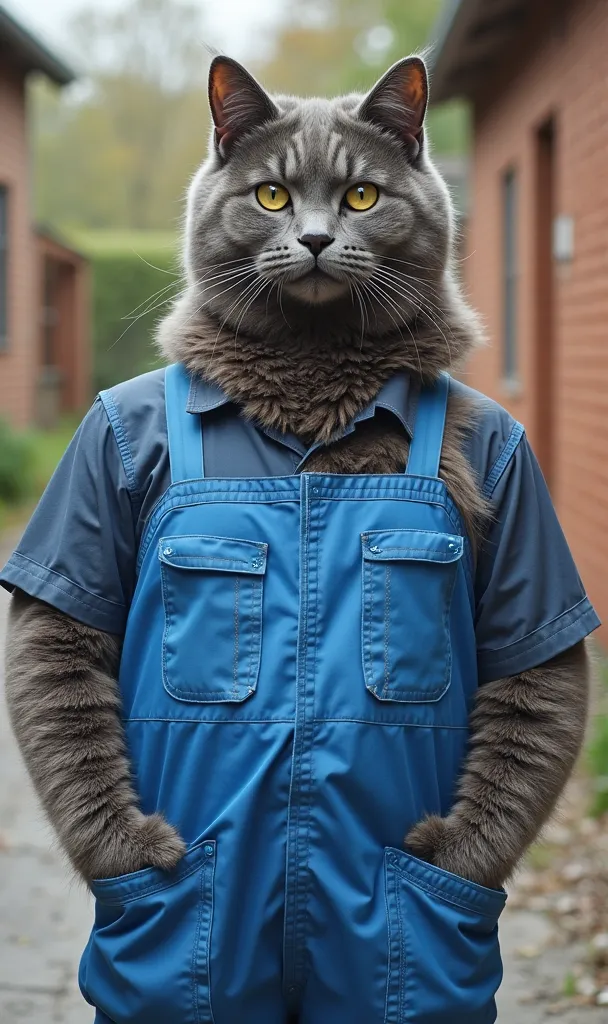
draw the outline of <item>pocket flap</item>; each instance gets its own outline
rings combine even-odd
[[[266,569],[268,545],[263,542],[205,535],[189,535],[185,536],[172,536],[161,538],[159,542],[159,558],[163,563],[178,568],[192,570],[208,570],[263,575]]]
[[[361,534],[363,557],[371,561],[399,561],[406,560],[450,563],[459,560],[463,553],[464,540],[462,536],[429,531],[405,529],[371,531]]]

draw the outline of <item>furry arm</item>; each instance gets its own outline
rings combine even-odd
[[[505,882],[550,815],[570,775],[583,742],[588,706],[590,666],[585,643],[581,642],[568,651],[534,669],[480,686],[471,719],[471,744],[458,787],[455,805],[446,818],[430,817],[417,824],[405,839],[406,848],[421,858],[485,886],[498,888]]]
[[[10,609],[6,653],[6,687],[8,707],[13,729],[35,788],[61,844],[76,870],[87,880],[129,873],[151,865],[169,870],[183,855],[185,845],[172,827],[158,813],[147,817],[140,811],[133,785],[120,716],[120,698],[116,679],[120,656],[120,638],[85,626],[47,604],[15,590]]]

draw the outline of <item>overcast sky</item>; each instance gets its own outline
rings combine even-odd
[[[209,30],[209,37],[206,41],[219,48],[225,46],[233,56],[242,57],[257,50],[276,22],[284,0],[264,0],[263,4],[252,0],[190,0],[201,5],[205,15],[205,22]],[[88,6],[93,0],[1,0],[11,12],[39,34],[49,43],[61,44],[65,25],[71,14],[84,6]],[[110,9],[117,6],[120,0],[94,0],[95,6]]]

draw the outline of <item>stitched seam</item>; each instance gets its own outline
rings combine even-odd
[[[214,1019],[211,990],[211,974],[210,969],[211,941],[214,911],[214,890],[215,868],[215,852],[213,859],[207,866],[208,869],[205,881],[205,905],[208,911],[208,924],[206,925],[205,940],[205,971],[206,983],[207,1003],[210,1024],[214,1024]]]
[[[19,573],[23,573],[28,576],[51,587],[60,593],[81,605],[89,611],[101,616],[106,617],[114,624],[114,618],[110,611],[105,610],[92,602],[88,603],[73,592],[72,587],[78,587],[72,581],[66,580],[67,586],[60,586],[47,576],[33,571],[25,566],[20,566],[11,560],[7,565],[7,569],[13,568]],[[124,605],[119,605],[90,594],[94,601],[103,601],[124,612],[126,610]],[[51,570],[46,568],[45,573],[52,573],[60,579],[65,579],[60,575]],[[87,590],[82,592],[88,594]]]
[[[362,632],[362,640],[364,672],[368,689],[376,696],[377,688],[373,674],[373,664],[371,655],[372,645],[372,616],[373,612],[372,593],[372,563],[363,559],[363,608],[364,620]],[[366,625],[367,627],[367,639],[366,636]]]
[[[123,723],[165,722],[170,724],[201,725],[238,725],[243,723],[254,724],[265,724],[276,723],[294,726],[294,718],[257,718],[241,716],[229,719],[209,718],[159,717],[161,716],[133,716],[122,718]],[[469,732],[469,725],[456,726],[448,724],[424,723],[415,723],[399,718],[385,720],[333,716],[325,718],[318,717],[313,720],[315,725],[326,723],[342,722],[354,724],[363,724],[391,728],[395,726],[407,728],[416,728]]]
[[[161,585],[165,614],[162,647],[163,684],[169,694],[178,698],[187,700],[193,703],[203,703],[242,702],[252,691],[251,687],[241,698],[238,691],[238,672],[236,666],[234,670],[234,682],[233,689],[229,691],[220,691],[204,689],[191,690],[182,688],[169,678],[169,674],[167,662],[167,646],[168,638],[175,616],[175,609],[171,599],[167,567],[165,563],[161,562]],[[238,625],[235,625],[235,643],[238,648]],[[235,655],[238,664],[238,650]]]
[[[551,633],[528,649],[532,649],[542,643],[547,639],[551,638],[556,635],[569,625],[577,621],[584,612],[574,616],[574,614],[579,607],[584,604],[588,604],[591,610],[592,607],[586,594],[581,600],[557,616],[540,626],[536,629],[513,642],[500,648],[479,648],[478,653],[483,656],[494,654],[499,654],[521,644],[525,641],[531,639],[538,633],[561,621],[565,617],[573,615],[571,620],[554,633]]]
[[[12,565],[18,569],[22,568],[31,575],[46,582],[46,575],[49,574],[66,583],[71,588],[75,588],[97,601],[110,605],[114,608],[118,608],[124,610],[125,605],[94,594],[57,571],[43,565],[28,555],[23,554],[17,550],[13,555],[9,561],[8,566]],[[26,566],[20,567],[19,560],[27,562],[29,566],[35,566],[42,571],[39,577],[34,571]],[[55,585],[57,589],[61,589],[57,583]]]
[[[418,553],[422,552],[434,557],[428,557],[427,561],[455,561],[458,559],[452,555],[448,555],[438,551],[432,551],[425,547],[420,548],[410,547],[394,547],[387,547],[382,549],[380,554],[371,553],[375,557],[367,559],[373,561],[383,561],[382,556],[389,552],[409,552]]]
[[[439,899],[466,911],[492,920],[497,916],[497,912],[491,912],[487,910],[482,910],[477,906],[467,902],[465,898],[461,900],[446,893],[431,883],[422,881],[394,863],[394,870],[415,887],[432,895]]]
[[[203,865],[200,882],[200,892],[197,925],[191,960],[191,969],[193,993],[193,999],[196,1022],[196,1024],[202,1024],[200,1016],[199,1007],[197,975],[197,963],[201,933],[203,910],[204,906],[206,865]]]
[[[100,902],[109,905],[120,905],[127,903],[134,902],[145,896],[172,888],[180,882],[188,878],[202,867],[201,863],[196,863],[195,865],[169,882],[162,881],[151,884],[147,887],[137,890],[137,892],[121,896],[119,894],[106,896],[102,889],[96,889],[95,896]],[[98,886],[102,883],[98,882]]]
[[[482,488],[483,497],[490,498],[506,468],[511,458],[525,433],[524,427],[519,423],[515,423],[511,430],[510,434],[504,447],[496,459],[486,479]]]
[[[263,620],[263,607],[262,603],[263,589],[263,582],[261,578],[253,581],[250,605],[250,623],[251,641],[249,648],[248,670],[246,684],[247,689],[250,694],[256,689],[260,663]],[[252,679],[255,659],[257,662],[258,674]]]
[[[157,531],[157,527],[165,516],[176,507],[190,507],[194,505],[202,505],[227,499],[247,503],[271,503],[284,501],[300,503],[299,493],[294,493],[291,489],[283,491],[270,491],[250,489],[245,491],[236,487],[232,490],[204,491],[204,500],[201,500],[200,483],[194,484],[184,481],[171,485],[159,499],[147,520],[137,559],[137,573]],[[421,488],[409,487],[405,489],[400,488],[405,475],[398,474],[393,477],[400,484],[398,492],[391,488],[350,489],[342,494],[324,496],[325,500],[368,500],[372,498],[385,498],[398,501],[406,500],[435,505],[444,508],[452,522],[456,513],[455,532],[459,532],[458,517],[442,480],[437,482],[441,484],[441,494],[433,487]],[[196,486],[196,492],[173,495],[173,489],[181,489],[185,487],[190,490]],[[429,484],[435,483],[435,478],[429,478]],[[287,477],[279,479],[300,479],[297,477]],[[235,477],[235,482],[242,483],[239,479]]]
[[[183,560],[214,561],[220,561],[232,564],[238,563],[240,565],[247,566],[250,564],[246,561],[241,559],[224,557],[223,556],[201,555],[196,555],[176,554],[176,558]],[[161,560],[169,562],[167,563],[179,567],[179,564],[173,559],[165,557],[165,558]],[[204,564],[200,566],[204,569]]]
[[[389,879],[386,859],[384,869],[384,893],[385,911],[387,923],[387,935],[388,939],[387,946],[387,980],[385,996],[385,1024],[389,1024],[389,1019],[390,999],[392,983],[392,927],[388,893]]]
[[[383,696],[386,696],[390,681],[390,663],[389,652],[390,630],[390,612],[391,608],[390,604],[391,576],[391,570],[389,565],[385,571],[385,590],[384,613],[384,679]]]
[[[386,534],[397,533],[409,534],[414,533],[424,533],[425,535],[436,536],[447,536],[445,531],[419,530],[407,528],[394,527],[380,530],[367,531],[361,535],[365,538],[375,537]]]
[[[113,397],[109,389],[98,393],[111,425],[120,454],[129,488],[133,496],[139,501],[139,490],[136,479],[134,461],[124,426]]]
[[[311,874],[309,868],[311,841],[312,817],[311,809],[312,795],[315,789],[314,752],[314,741],[316,730],[316,723],[314,715],[316,707],[316,682],[317,658],[319,647],[318,638],[319,598],[319,565],[323,565],[323,542],[325,534],[317,524],[317,547],[314,564],[314,616],[311,632],[313,645],[312,682],[311,707],[312,714],[309,719],[307,705],[308,699],[305,691],[306,724],[309,731],[308,760],[309,781],[308,804],[306,811],[307,816],[306,841],[304,864],[306,872],[305,876],[302,912],[303,921],[302,932],[303,939],[310,934],[310,922],[308,916],[308,905],[311,887]],[[302,959],[306,958],[307,952],[305,943],[303,941]],[[308,508],[309,519],[309,527],[312,508],[310,501]],[[320,513],[321,506],[317,506],[317,520]],[[308,678],[306,678],[306,690],[308,687]],[[310,573],[308,579],[310,591]]]
[[[238,680],[239,658],[239,605],[240,581],[237,576],[234,582],[234,644],[233,667],[233,698],[235,701],[238,697]]]
[[[385,585],[384,614],[385,620],[383,651],[384,685],[380,697],[378,693],[378,687],[373,680],[373,640],[372,625],[373,597],[369,604],[364,600],[364,613],[367,618],[368,633],[367,644],[367,651],[364,651],[364,673],[369,690],[380,700],[392,699],[406,703],[422,702],[427,703],[436,703],[446,692],[450,684],[453,655],[449,627],[449,620],[457,574],[457,566],[453,562],[444,564],[453,566],[451,584],[445,596],[442,623],[442,628],[445,639],[445,673],[440,685],[431,690],[418,690],[395,688],[388,690],[390,678],[387,682],[387,665],[389,658],[386,621],[387,621],[386,584]],[[364,559],[364,581],[366,581],[365,569],[375,563]],[[373,591],[373,577],[370,572],[369,592]],[[367,681],[371,677],[373,684],[370,688]],[[390,584],[389,586],[389,603],[390,601]],[[366,667],[369,663],[369,673]]]
[[[406,1004],[406,979],[407,963],[406,948],[404,938],[404,929],[403,916],[399,886],[395,885],[395,894],[398,928],[399,952],[399,1020],[405,1020]]]

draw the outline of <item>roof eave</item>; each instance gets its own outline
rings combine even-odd
[[[495,0],[490,4],[481,0],[446,0],[431,37],[432,102],[438,103],[457,98],[474,98],[488,73],[495,64],[497,56],[508,41],[520,30],[528,12],[528,0]]]
[[[10,15],[4,7],[0,7],[0,42],[7,44],[10,49],[17,53],[20,63],[26,72],[33,71],[40,71],[57,84],[63,86],[70,84],[76,77],[75,72]]]

